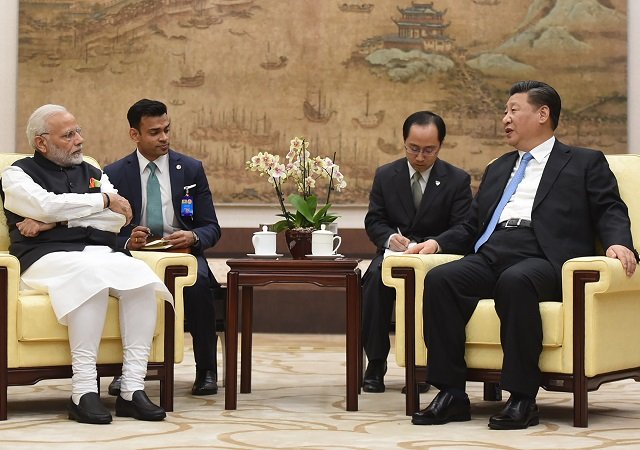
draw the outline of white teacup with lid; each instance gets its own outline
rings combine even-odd
[[[321,224],[321,230],[317,230],[312,233],[312,255],[318,256],[335,255],[341,244],[341,236],[334,236],[333,232],[326,230],[326,224]]]
[[[263,224],[262,231],[257,232],[253,233],[252,239],[252,243],[254,247],[256,255],[276,255],[276,237],[277,233],[268,230],[268,226]]]

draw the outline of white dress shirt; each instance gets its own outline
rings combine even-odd
[[[550,154],[555,142],[555,138],[553,135],[551,138],[534,148],[530,151],[532,158],[527,165],[525,170],[524,177],[518,185],[516,190],[501,213],[498,223],[514,218],[531,220],[532,208],[535,197],[542,175]],[[512,171],[510,179],[514,176],[521,162],[525,152],[519,151],[520,158]]]
[[[171,196],[171,187],[169,167],[169,155],[165,154],[152,161],[157,165],[156,175],[160,185],[162,206],[163,228],[163,235],[167,236],[180,229],[177,225],[175,218],[175,213]],[[147,225],[147,216],[146,212],[147,196],[146,187],[150,172],[147,166],[149,162],[137,149],[136,153],[139,161],[142,199],[141,224]]]
[[[420,172],[421,176],[421,178],[419,182],[423,193],[424,193],[433,165],[426,170],[422,172]],[[409,176],[410,184],[412,179],[415,172],[417,172],[411,165],[407,160],[407,162],[409,170]]]

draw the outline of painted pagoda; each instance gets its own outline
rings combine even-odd
[[[436,10],[433,6],[433,2],[427,3],[412,2],[411,6],[404,8],[397,8],[401,14],[401,18],[391,18],[398,28],[398,32],[397,36],[386,36],[384,39],[384,48],[396,48],[407,51],[410,50],[420,50],[433,53],[450,53],[453,47],[452,39],[444,33],[451,23],[444,23],[444,16],[448,10],[440,11]]]

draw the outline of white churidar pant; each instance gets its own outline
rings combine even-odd
[[[121,389],[123,398],[129,400],[134,391],[143,389],[151,341],[157,318],[156,295],[173,304],[173,299],[166,287],[146,263],[102,246],[87,246],[83,252],[58,252],[47,254],[34,263],[21,277],[24,287],[48,293],[58,321],[68,326],[73,368],[72,396],[76,404],[82,395],[88,392],[97,392],[97,374],[96,367],[97,355],[106,315],[109,294],[119,298],[119,319],[124,352],[123,357],[123,375]]]

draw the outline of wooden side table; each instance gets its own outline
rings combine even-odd
[[[239,292],[242,287],[242,328],[240,393],[251,393],[253,286],[262,286],[274,283],[309,283],[324,287],[346,287],[346,382],[347,388],[346,411],[358,411],[358,397],[362,376],[361,316],[361,275],[357,259],[319,260],[300,260],[284,259],[274,260],[252,259],[234,259],[226,261],[230,269],[227,275],[227,306],[225,396],[225,410],[237,409],[237,362],[239,299]]]

